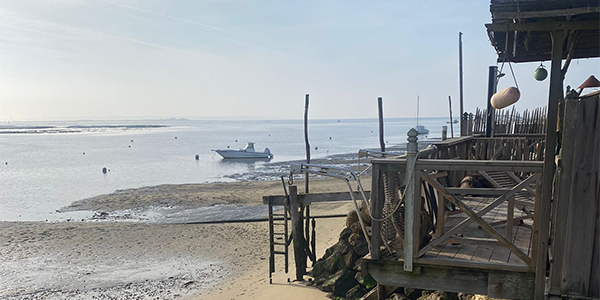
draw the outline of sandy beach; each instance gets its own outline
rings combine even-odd
[[[288,283],[288,279],[293,277],[293,267],[289,275],[284,273],[282,260],[277,261],[277,270],[273,284],[268,284],[268,222],[213,224],[161,224],[108,219],[99,221],[49,223],[41,222],[0,222],[0,299],[272,299],[284,294],[291,299],[326,299],[326,293],[299,283]],[[234,204],[260,205],[263,195],[282,194],[281,182],[265,182],[185,185],[167,185],[120,191],[74,203],[68,210],[83,209],[111,212],[126,209],[163,205],[192,207],[219,204]],[[317,219],[317,252],[320,257],[327,247],[336,242],[344,223],[344,218]],[[312,215],[348,212],[351,203],[314,205]],[[311,192],[343,190],[344,186],[336,181],[318,179],[311,181]]]

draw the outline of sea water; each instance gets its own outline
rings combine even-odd
[[[302,159],[306,156],[302,120],[234,121],[198,121],[178,119],[151,121],[91,121],[40,123],[16,123],[0,125],[0,221],[28,221],[59,220],[68,217],[55,211],[78,200],[123,189],[165,184],[200,183],[239,180],[234,174],[251,173],[285,161]],[[356,153],[359,148],[379,148],[378,123],[377,119],[359,119],[355,120],[311,120],[309,124],[309,135],[312,158],[322,158],[337,154]],[[248,141],[255,141],[256,152],[268,147],[275,156],[270,162],[225,161],[210,149],[243,148]],[[406,131],[415,125],[414,119],[385,119],[385,140],[389,146],[406,144]],[[430,134],[419,138],[440,137],[442,125],[446,125],[446,118],[420,118],[421,123],[429,128]],[[101,171],[105,167],[109,170],[106,174]]]

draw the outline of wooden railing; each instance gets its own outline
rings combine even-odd
[[[447,143],[438,143],[436,151],[428,150],[416,153],[416,132],[410,131],[407,155],[399,159],[376,159],[372,161],[373,167],[371,206],[373,216],[371,241],[372,245],[371,259],[380,259],[383,246],[381,232],[382,224],[381,220],[385,219],[383,209],[386,197],[383,174],[396,172],[403,175],[405,187],[403,195],[404,229],[403,245],[404,271],[413,271],[413,264],[434,247],[449,241],[462,229],[474,222],[492,237],[496,244],[506,247],[529,268],[534,268],[536,249],[535,235],[531,255],[526,254],[512,242],[514,217],[515,197],[516,193],[531,193],[539,189],[540,179],[543,166],[542,161],[530,161],[517,150],[513,157],[522,160],[473,160],[466,150],[474,143],[492,143],[491,140],[472,137],[457,139]],[[448,181],[443,184],[439,182],[439,174],[489,172],[505,172],[515,179],[515,185],[509,189],[500,187],[460,189]],[[432,241],[423,244],[423,237],[422,204],[421,192],[429,193],[433,189],[437,195],[436,233]],[[482,217],[505,202],[508,202],[507,227],[505,234],[500,232]],[[446,199],[468,217],[461,222],[445,232],[444,226]],[[494,196],[493,200],[478,211],[474,211],[463,202],[465,194]],[[503,138],[524,147],[527,138]],[[456,152],[456,156],[439,157],[440,151],[444,153]],[[536,196],[533,212],[539,204],[539,200]],[[443,159],[432,159],[423,157],[441,158]],[[535,219],[533,233],[537,224]],[[529,187],[536,184],[534,189]],[[493,143],[499,143],[496,139]]]

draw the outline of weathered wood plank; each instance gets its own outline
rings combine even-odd
[[[380,236],[382,223],[378,220],[382,218],[385,199],[385,197],[383,188],[382,175],[378,164],[374,164],[372,174],[372,187],[371,202],[372,224],[372,228],[371,243],[372,247],[371,251],[371,255],[373,259],[378,260],[380,257],[380,248],[382,244],[381,235]]]
[[[479,160],[432,160],[422,159],[417,161],[417,168],[423,170],[436,170],[459,171],[500,171],[523,172],[541,172],[543,168],[543,164],[541,162],[531,161],[501,161]]]
[[[292,226],[293,245],[294,251],[294,255],[296,270],[296,280],[303,281],[303,277],[306,273],[306,251],[304,236],[303,223],[301,218],[301,214],[299,210],[299,204],[297,201],[297,186],[293,185],[289,186],[290,206],[290,211]]]
[[[313,203],[323,202],[344,201],[351,201],[352,198],[349,192],[335,192],[333,193],[323,193],[301,194],[297,195],[297,200],[299,204],[307,205]],[[284,195],[273,195],[269,196],[263,196],[263,204],[270,204],[274,206],[283,206],[286,199]],[[360,192],[353,192],[353,196],[357,199],[362,199],[362,196]],[[368,199],[371,196],[369,191],[365,191],[365,195]]]
[[[598,169],[600,145],[600,125],[598,121],[600,114],[598,99],[591,99],[574,103],[568,98],[566,109],[576,109],[575,116],[578,120],[575,127],[565,128],[565,135],[576,135],[573,143],[569,145],[563,145],[563,153],[565,157],[573,156],[571,174],[568,178],[565,174],[561,189],[569,189],[568,200],[569,204],[565,242],[564,263],[562,272],[563,276],[563,284],[560,292],[565,294],[583,296],[590,296],[590,281],[593,271],[590,267],[593,263],[595,230],[591,226],[596,224],[596,211],[599,204],[598,191],[600,167]],[[576,247],[577,251],[573,251]]]
[[[534,275],[530,274],[522,276],[515,276],[509,273],[498,273],[490,272],[488,278],[488,297],[492,298],[509,299],[532,299],[534,295]]]

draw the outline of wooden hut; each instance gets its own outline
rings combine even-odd
[[[486,25],[493,47],[498,51],[498,60],[514,63],[551,60],[546,130],[541,140],[516,143],[526,137],[516,134],[487,138],[472,136],[445,141],[426,151],[416,152],[416,133],[409,132],[409,153],[403,158],[373,160],[371,254],[364,261],[363,270],[368,273],[382,286],[398,286],[436,290],[484,294],[497,298],[522,299],[538,299],[564,297],[588,299],[600,297],[600,154],[600,106],[598,93],[586,96],[571,93],[565,100],[563,88],[564,76],[572,59],[600,57],[600,2],[596,0],[491,0],[492,23]],[[492,188],[457,188],[463,176],[477,173],[482,175],[494,184]],[[522,155],[541,148],[545,150],[537,155]],[[379,298],[383,300],[385,288],[379,288]],[[405,188],[398,188],[398,181],[404,182]],[[508,156],[498,153],[507,149]],[[474,155],[484,151],[486,155]],[[432,222],[433,228],[426,228]]]

